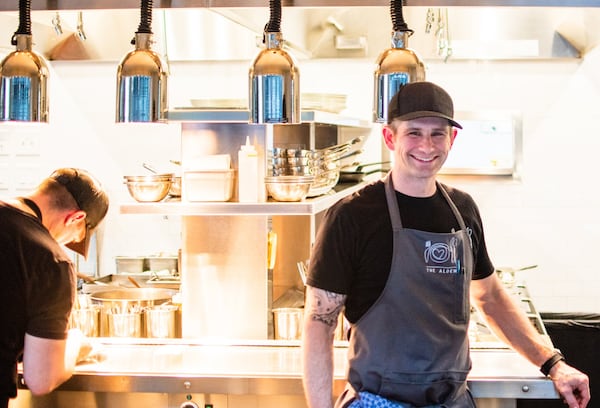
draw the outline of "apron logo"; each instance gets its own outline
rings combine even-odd
[[[451,238],[449,242],[439,242],[433,243],[429,240],[425,242],[424,258],[426,266],[426,272],[440,274],[450,274],[459,273],[460,263],[457,258],[458,246],[458,240],[455,238]]]

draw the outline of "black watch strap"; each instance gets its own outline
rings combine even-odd
[[[551,369],[551,368],[559,362],[565,360],[565,359],[562,353],[557,349],[555,349],[554,354],[545,362],[544,362],[540,368],[540,371],[546,376],[548,376]]]

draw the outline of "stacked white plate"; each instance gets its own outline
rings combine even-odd
[[[347,108],[346,102],[347,96],[342,94],[332,94],[310,93],[302,93],[301,98],[301,105],[303,110],[314,110],[334,113],[338,113]]]
[[[347,96],[342,94],[303,93],[301,95],[301,110],[313,110],[334,113],[339,113],[347,107],[346,102]],[[226,110],[248,110],[248,103],[247,99],[241,98],[200,98],[198,99],[191,99],[190,102],[192,107],[203,109]]]

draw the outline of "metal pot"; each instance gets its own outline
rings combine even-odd
[[[172,298],[176,291],[162,288],[124,288],[120,289],[95,292],[90,296],[93,303],[100,305],[101,308],[100,325],[101,336],[114,336],[145,337],[143,313],[145,309],[171,301]]]
[[[386,172],[390,170],[387,168],[383,168],[383,164],[389,164],[389,161],[385,161],[383,162],[379,162],[362,164],[357,166],[354,170],[341,170],[340,175],[339,182],[361,182],[365,176],[378,172]],[[379,166],[369,170],[365,170],[366,167],[370,167],[373,166]]]
[[[161,305],[148,308],[145,311],[146,333],[147,337],[154,338],[172,338],[176,337],[176,323],[178,307],[174,305],[163,304]]]
[[[303,308],[273,308],[274,320],[274,327],[275,339],[288,340],[297,340],[301,338],[303,322]]]
[[[287,148],[273,148],[273,158],[305,158],[313,160],[324,159],[340,159],[343,154],[349,151],[352,146],[363,141],[364,137],[360,136],[347,142],[325,148],[312,150]]]

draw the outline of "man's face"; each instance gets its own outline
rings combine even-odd
[[[435,117],[425,117],[406,121],[395,120],[392,124],[385,126],[383,132],[386,145],[393,152],[394,160],[394,169],[398,170],[404,177],[429,179],[435,177],[442,166],[445,162],[456,135],[456,129],[450,126],[447,120]]]

